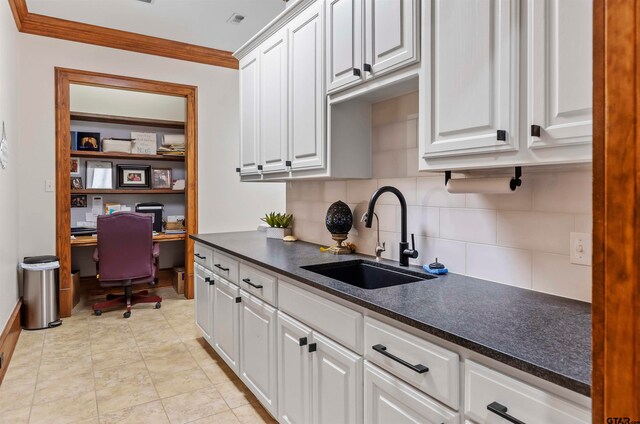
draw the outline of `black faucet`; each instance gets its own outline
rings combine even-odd
[[[386,192],[390,192],[396,195],[400,201],[401,211],[401,240],[399,244],[399,248],[400,256],[399,261],[401,266],[409,266],[409,258],[418,258],[418,252],[415,248],[415,243],[414,234],[411,235],[412,241],[412,246],[411,250],[407,241],[407,208],[406,201],[402,193],[397,188],[390,186],[383,186],[373,193],[368,205],[365,225],[367,228],[371,228],[374,214],[374,209],[376,202],[381,195]]]

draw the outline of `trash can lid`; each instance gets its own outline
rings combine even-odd
[[[60,259],[56,256],[50,255],[46,255],[42,256],[25,257],[23,263],[28,265],[33,264],[44,264],[54,262],[58,262],[59,260]]]

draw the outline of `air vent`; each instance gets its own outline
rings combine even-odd
[[[230,24],[237,25],[241,23],[244,19],[245,17],[235,12],[225,21]]]

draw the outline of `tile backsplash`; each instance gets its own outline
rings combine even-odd
[[[397,187],[405,196],[408,206],[408,233],[415,233],[417,249],[420,255],[413,264],[430,263],[437,257],[453,272],[584,301],[591,302],[591,267],[571,264],[569,258],[569,233],[574,231],[591,233],[591,173],[589,169],[566,172],[524,172],[522,187],[510,195],[452,194],[446,191],[442,174],[418,173],[417,124],[418,100],[416,92],[374,104],[372,108],[373,179],[367,180],[325,181],[298,181],[287,183],[287,212],[295,214],[294,233],[299,239],[326,245],[333,242],[323,220],[330,204],[338,200],[346,202],[354,213],[354,227],[349,234],[349,240],[357,245],[359,252],[373,255],[376,241],[375,220],[372,229],[367,229],[360,221],[372,193],[381,186],[390,185]],[[395,196],[387,193],[379,198],[375,208],[380,220],[380,239],[386,243],[385,258],[397,259],[400,236],[400,207]]]

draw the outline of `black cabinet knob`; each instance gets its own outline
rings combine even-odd
[[[357,68],[353,68],[353,75],[356,76],[361,76],[361,70]]]

